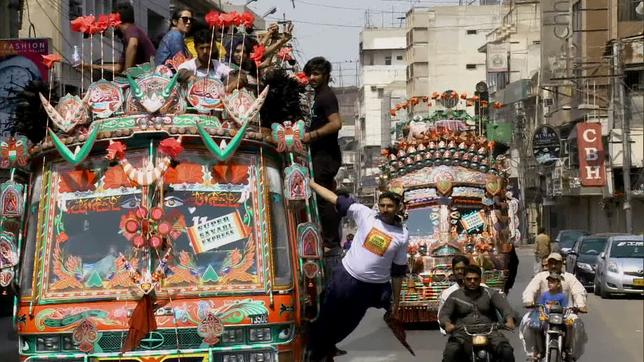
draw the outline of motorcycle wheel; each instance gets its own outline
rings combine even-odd
[[[559,350],[555,348],[550,348],[548,355],[548,361],[546,362],[559,362],[561,361],[559,353]]]

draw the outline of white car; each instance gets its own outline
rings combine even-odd
[[[600,253],[599,260],[596,269],[594,284],[594,293],[605,299],[614,293],[627,294],[644,295],[644,236],[640,235],[622,235],[620,236],[611,236],[608,241],[604,252]]]

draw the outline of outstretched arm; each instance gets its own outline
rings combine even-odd
[[[338,204],[337,203],[338,196],[332,191],[318,184],[312,179],[308,182],[312,190],[316,192],[319,196],[330,203],[334,205]]]

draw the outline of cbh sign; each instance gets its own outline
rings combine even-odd
[[[577,124],[577,133],[579,156],[579,162],[580,166],[579,171],[582,186],[604,186],[606,182],[605,165],[605,154],[602,141],[601,127],[601,123],[591,123],[583,122]]]

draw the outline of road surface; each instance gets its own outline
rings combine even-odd
[[[644,300],[620,298],[604,300],[591,293],[589,295],[589,314],[581,316],[584,321],[589,340],[586,346],[585,352],[579,361],[644,362]],[[382,320],[382,310],[370,309],[356,331],[337,347],[349,351],[347,355],[336,358],[336,362],[384,362],[441,361],[443,348],[447,338],[442,336],[437,329],[407,330],[408,341],[416,353],[416,357],[411,356],[393,336]],[[508,295],[514,310],[522,313],[520,295],[532,276],[533,255],[531,248],[520,248],[518,252],[520,260],[519,273],[513,289]],[[515,350],[516,361],[525,361],[526,357],[520,342],[517,331],[506,334]]]

